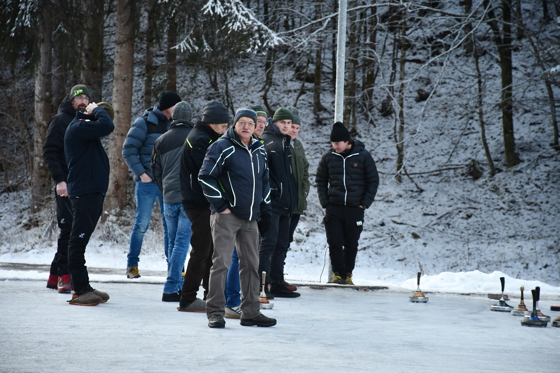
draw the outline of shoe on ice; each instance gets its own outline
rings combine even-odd
[[[59,277],[54,275],[49,275],[49,276],[46,287],[50,289],[57,289],[58,287],[58,283]]]
[[[101,303],[106,303],[110,298],[110,296],[108,294],[108,293],[94,289],[93,292],[95,294],[101,298]],[[74,299],[78,297],[79,296],[75,293],[72,294],[72,299]]]
[[[211,328],[224,328],[225,326],[225,321],[222,315],[220,314],[213,314],[208,317],[208,326]]]
[[[162,297],[162,301],[165,302],[179,302],[180,300],[181,295],[180,292],[176,292],[174,293],[163,293]]]
[[[328,281],[328,283],[343,284],[347,284],[346,281],[346,279],[342,277],[342,276],[337,273],[333,273],[333,275],[330,281]]]
[[[188,303],[184,304],[181,302],[179,308],[178,306],[178,311],[185,312],[195,312],[206,313],[206,302],[203,300],[197,298],[195,301]]]
[[[348,274],[346,278],[345,279],[345,283],[348,285],[354,285],[354,284],[352,280],[352,274]]]
[[[287,290],[294,291],[298,290],[296,289],[298,288],[294,285],[287,283],[289,282],[283,281],[283,284]]]
[[[268,317],[263,314],[260,314],[254,318],[250,319],[247,319],[241,318],[240,323],[243,326],[249,326],[270,327],[276,325],[277,322],[276,319]]]
[[[71,275],[67,274],[59,277],[58,283],[57,285],[58,293],[69,293],[71,292],[73,288],[72,284]]]
[[[70,305],[91,306],[97,306],[98,304],[103,302],[103,299],[96,294],[92,291],[87,293],[80,295],[76,297],[72,297],[72,299],[68,301]]]
[[[236,319],[240,319],[241,317],[242,312],[240,308],[241,307],[231,307],[233,308],[226,307],[225,310],[225,318]]]
[[[271,286],[270,292],[274,297],[283,298],[292,298],[299,297],[300,295],[301,294],[287,289],[282,285],[273,285],[275,286]]]
[[[138,267],[127,267],[127,278],[132,279],[140,278],[142,276],[140,276]]]

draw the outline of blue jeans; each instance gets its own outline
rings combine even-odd
[[[181,291],[183,283],[182,271],[184,267],[187,254],[189,249],[191,236],[191,222],[186,215],[181,203],[171,204],[164,203],[164,214],[167,225],[167,232],[168,252],[167,260],[168,264],[168,275],[165,283],[163,292],[169,294]]]
[[[241,303],[240,290],[239,259],[236,248],[234,248],[232,256],[232,261],[227,273],[226,282],[225,292],[226,300],[226,307],[231,308],[240,306]]]
[[[164,232],[164,252],[167,258],[168,251],[167,232],[167,227],[164,215],[163,195],[154,181],[147,183],[137,181],[135,190],[136,206],[136,217],[130,240],[129,252],[127,256],[127,267],[137,267],[144,236],[148,228],[156,198],[157,198],[162,216],[162,220]]]

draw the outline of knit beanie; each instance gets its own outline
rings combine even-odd
[[[178,120],[191,121],[192,117],[192,110],[189,104],[185,101],[180,101],[182,102],[177,103],[174,108],[172,112],[172,119],[174,120]]]
[[[281,120],[293,120],[293,116],[291,111],[285,107],[281,107],[275,111],[272,121],[275,122]]]
[[[111,120],[114,120],[114,110],[112,106],[107,102],[101,102],[96,105],[99,107],[100,107],[104,108],[108,115],[110,116]]]
[[[330,141],[332,142],[349,141],[350,139],[350,134],[346,127],[345,127],[343,123],[339,122],[335,122],[333,126],[330,137]]]
[[[82,84],[78,84],[71,88],[70,93],[67,98],[71,101],[77,96],[78,96],[82,94],[86,95],[91,101],[91,95],[90,90],[87,86]]]
[[[223,104],[219,102],[215,101],[209,101],[203,109],[202,118],[201,122],[212,124],[229,123],[230,119],[229,113]]]
[[[293,118],[292,123],[295,124],[301,125],[301,121],[300,121],[298,109],[292,106],[288,107],[288,109],[292,112]]]
[[[180,97],[177,93],[170,91],[164,91],[161,96],[160,101],[158,107],[160,111],[162,111],[174,106],[175,105],[180,102],[181,102],[181,98]]]
[[[264,116],[266,119],[268,116],[266,109],[261,105],[252,105],[248,107],[256,112],[257,116]]]
[[[233,124],[237,123],[240,118],[245,117],[252,119],[256,125],[257,117],[257,113],[253,110],[247,107],[241,107],[236,111],[234,120]]]

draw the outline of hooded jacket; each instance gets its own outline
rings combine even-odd
[[[170,130],[162,135],[155,141],[153,150],[151,167],[153,179],[163,193],[163,199],[164,203],[171,204],[181,203],[182,198],[181,194],[180,175],[180,164],[182,148],[185,141],[194,126],[193,122],[181,120],[177,120],[170,124]]]
[[[292,166],[292,158],[290,142],[292,138],[288,135],[283,135],[280,131],[277,126],[269,122],[262,136],[266,150],[270,175],[270,183],[272,207],[272,211],[284,216],[292,214],[296,207],[297,203],[297,190],[295,178]]]
[[[134,175],[136,181],[140,180],[140,175],[146,173],[153,179],[151,171],[151,157],[155,141],[159,136],[167,131],[170,122],[166,116],[156,107],[147,109],[142,117],[136,119],[132,125],[123,144],[122,155],[127,165]]]
[[[49,125],[43,150],[43,158],[45,162],[53,180],[57,184],[63,181],[67,181],[68,173],[68,168],[64,151],[64,140],[66,129],[75,117],[76,113],[70,100],[66,97],[59,106],[57,115],[53,117]]]
[[[351,149],[339,154],[332,150],[329,151],[322,156],[317,169],[316,177],[316,181],[320,203],[323,208],[326,208],[328,204],[347,206],[358,206],[362,205],[365,209],[370,207],[374,200],[379,184],[379,177],[374,160],[361,141],[357,140],[353,140]]]
[[[180,182],[182,198],[182,203],[185,210],[190,209],[209,209],[209,204],[205,197],[201,187],[198,181],[198,175],[203,163],[208,147],[219,138],[221,135],[216,132],[208,125],[199,121],[189,134],[184,144],[181,152],[180,175]]]
[[[306,158],[304,148],[301,142],[297,138],[292,141],[292,167],[294,171],[297,189],[297,205],[293,213],[296,214],[302,214],[307,208],[307,197],[310,189],[309,172],[309,164]]]
[[[220,213],[229,208],[234,215],[241,219],[252,220],[259,220],[261,211],[264,215],[270,208],[270,197],[269,174],[266,157],[266,153],[261,142],[254,138],[251,139],[251,144],[247,146],[239,140],[234,128],[230,128],[221,138],[209,147],[198,177],[205,196],[210,204],[212,211]]]
[[[91,117],[78,111],[75,118],[69,125],[65,135],[64,142],[67,162],[69,170],[67,182],[68,197],[73,198],[88,194],[97,193],[106,194],[108,188],[110,167],[108,158],[100,139],[108,135],[114,131],[114,123],[103,107],[97,107],[92,112]]]

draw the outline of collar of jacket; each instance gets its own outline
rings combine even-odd
[[[184,120],[175,120],[170,124],[169,129],[171,129],[177,127],[188,127],[193,128],[194,126],[194,124],[192,122]]]
[[[155,106],[152,108],[147,109],[144,113],[144,117],[146,117],[146,121],[155,125],[157,125],[161,124],[167,126],[168,126],[170,120],[161,112],[157,106]]]
[[[65,113],[75,117],[76,114],[76,110],[74,110],[74,109],[71,102],[68,98],[69,97],[65,97],[65,98],[61,103],[59,106],[58,111],[58,113]]]

